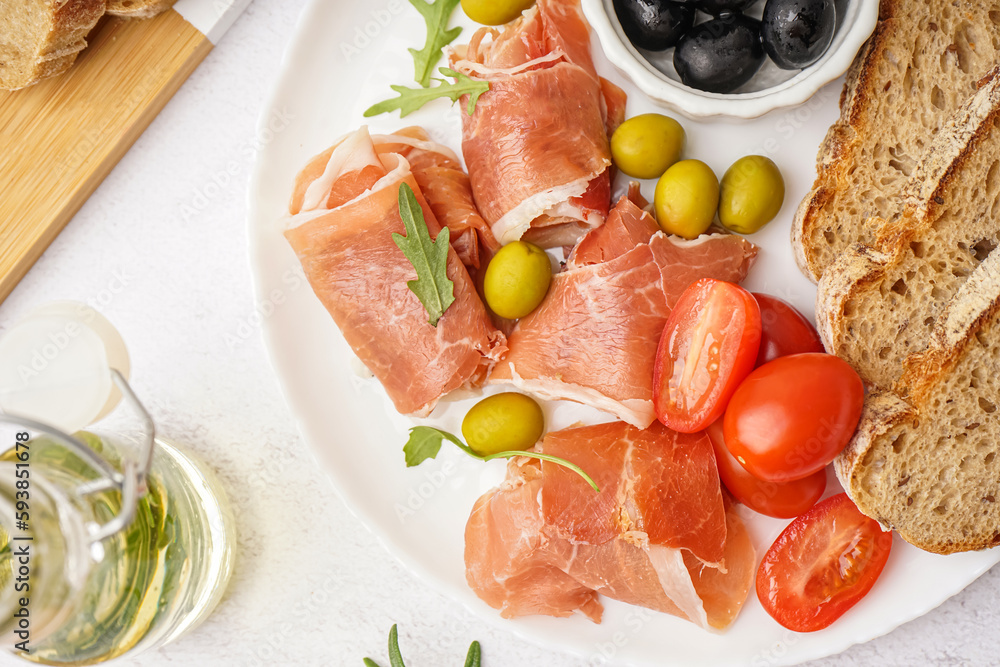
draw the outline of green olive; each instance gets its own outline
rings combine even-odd
[[[505,24],[519,17],[522,12],[534,4],[534,0],[461,0],[461,6],[468,17],[479,24],[494,26]]]
[[[511,392],[494,395],[481,400],[469,410],[462,423],[462,433],[468,446],[481,457],[506,451],[521,451],[529,449],[541,438],[544,428],[544,416],[538,403],[526,395]]]
[[[679,160],[685,144],[685,132],[676,120],[660,114],[650,113],[633,117],[620,125],[613,134],[611,140],[611,150],[615,165],[623,172],[629,176],[642,179],[658,178],[672,165]]]
[[[551,263],[545,251],[533,244],[522,241],[515,241],[503,247],[492,259],[486,269],[483,287],[487,304],[494,313],[505,319],[517,319],[525,316],[534,310],[541,302],[547,293],[552,277]]]
[[[693,239],[706,231],[714,219],[719,200],[719,183],[712,169],[699,160],[690,159],[678,162],[669,168],[660,178],[655,189],[654,202],[656,217],[660,227],[667,233],[681,236],[688,239]]]
[[[719,207],[719,217],[722,224],[729,229],[739,233],[748,234],[756,232],[769,222],[778,214],[784,200],[784,185],[782,175],[773,161],[766,157],[757,155],[751,155],[739,159],[726,171],[721,182],[721,195]]]

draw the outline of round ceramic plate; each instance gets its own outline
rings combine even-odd
[[[755,118],[771,110],[798,105],[810,98],[817,90],[848,69],[856,54],[873,31],[878,15],[878,0],[835,0],[837,23],[837,31],[830,46],[818,61],[803,70],[782,70],[767,57],[759,71],[747,82],[731,93],[723,94],[697,90],[682,84],[673,64],[674,48],[656,52],[637,49],[626,36],[617,17],[612,0],[582,0],[582,5],[611,62],[653,100],[695,119],[711,117]],[[755,2],[746,11],[748,16],[760,19],[764,8],[764,2]]]
[[[605,622],[597,626],[580,616],[567,619],[532,617],[509,621],[480,601],[464,583],[463,528],[475,500],[503,478],[504,463],[481,464],[446,446],[437,460],[406,469],[401,448],[411,421],[394,413],[379,385],[358,375],[349,347],[303,277],[299,264],[282,236],[282,219],[297,170],[341,135],[360,126],[364,108],[391,95],[389,84],[411,84],[413,69],[406,47],[420,47],[425,31],[417,12],[403,0],[373,4],[333,0],[313,0],[305,11],[259,129],[259,152],[250,190],[250,254],[264,336],[286,397],[317,459],[347,504],[417,576],[434,583],[480,616],[531,641],[582,656],[588,664],[683,665],[788,664],[832,654],[882,634],[930,610],[974,580],[999,559],[1000,551],[941,557],[922,552],[897,540],[890,562],[871,594],[830,629],[810,634],[795,634],[780,627],[765,614],[752,593],[740,617],[725,634],[711,634],[679,619],[607,600]],[[686,155],[704,160],[720,175],[736,158],[748,154],[770,155],[786,177],[787,200],[778,218],[751,239],[763,248],[746,286],[785,298],[807,313],[813,312],[814,287],[796,270],[788,239],[793,209],[812,184],[816,149],[836,114],[840,81],[825,87],[805,105],[741,123],[683,121],[688,137]],[[389,131],[411,123],[425,126],[437,140],[460,149],[460,111],[439,100],[405,119],[385,116],[370,120],[372,131]],[[474,397],[461,395],[439,405],[429,421],[455,432]],[[743,513],[761,554],[785,524],[747,512]],[[549,429],[565,427],[580,417],[596,420],[608,417],[570,405],[546,407]],[[595,60],[600,71],[628,89],[630,116],[654,107],[614,72],[595,43]],[[459,43],[471,36],[473,25],[465,24]],[[645,183],[645,195],[652,195],[652,183]]]

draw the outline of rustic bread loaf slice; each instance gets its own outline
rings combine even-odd
[[[905,358],[926,348],[938,318],[975,268],[1000,242],[1000,69],[995,68],[982,82],[980,89],[944,123],[904,190],[902,216],[872,226],[873,246],[857,245],[847,250],[823,275],[817,293],[817,324],[827,350],[847,360],[868,383],[890,390],[902,371]]]
[[[86,45],[85,37],[104,13],[105,0],[0,0],[0,89],[17,90],[33,84],[44,78],[63,72],[71,66],[77,55]]]
[[[868,241],[865,223],[872,216],[890,220],[899,213],[899,194],[944,120],[974,92],[976,82],[1000,60],[1000,3],[965,0],[882,0],[878,27],[851,67],[841,99],[841,116],[829,131],[818,153],[818,178],[796,212],[792,230],[793,246],[800,269],[815,282],[839,255],[854,243]]]
[[[111,15],[132,18],[147,18],[152,17],[170,8],[177,0],[107,0],[107,13]]]
[[[910,358],[897,387],[899,394],[879,389],[869,394],[857,433],[835,462],[835,470],[845,489],[861,510],[921,549],[941,553],[973,550],[1000,545],[1000,410],[1000,250],[980,264],[952,301],[935,329],[929,349]]]

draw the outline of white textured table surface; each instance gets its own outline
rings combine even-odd
[[[466,611],[417,579],[387,553],[341,503],[312,458],[284,404],[260,340],[245,247],[246,184],[251,168],[257,115],[268,93],[304,0],[256,0],[1,307],[0,328],[34,306],[59,298],[91,302],[118,326],[129,345],[133,361],[133,382],[167,436],[186,444],[218,470],[236,507],[239,535],[238,563],[228,594],[215,614],[202,626],[175,644],[122,663],[145,667],[293,665],[359,667],[365,655],[387,666],[385,642],[389,626],[398,622],[404,656],[412,667],[461,666],[469,642],[482,641],[486,667],[538,666],[575,667],[609,664],[597,655],[590,662],[541,650],[468,615]],[[881,638],[815,665],[1000,664],[1000,571],[994,570],[933,612]]]

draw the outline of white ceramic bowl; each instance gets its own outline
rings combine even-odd
[[[596,33],[609,61],[654,101],[692,118],[719,116],[742,118],[754,118],[774,109],[802,104],[822,87],[846,71],[861,47],[874,30],[878,16],[878,0],[836,0],[837,29],[832,43],[820,60],[803,70],[789,71],[779,69],[768,59],[754,78],[732,93],[725,94],[704,92],[682,84],[672,65],[673,48],[661,53],[638,50],[626,37],[614,10],[612,0],[581,0],[585,15]],[[748,14],[759,18],[763,10],[763,1],[759,0]]]

